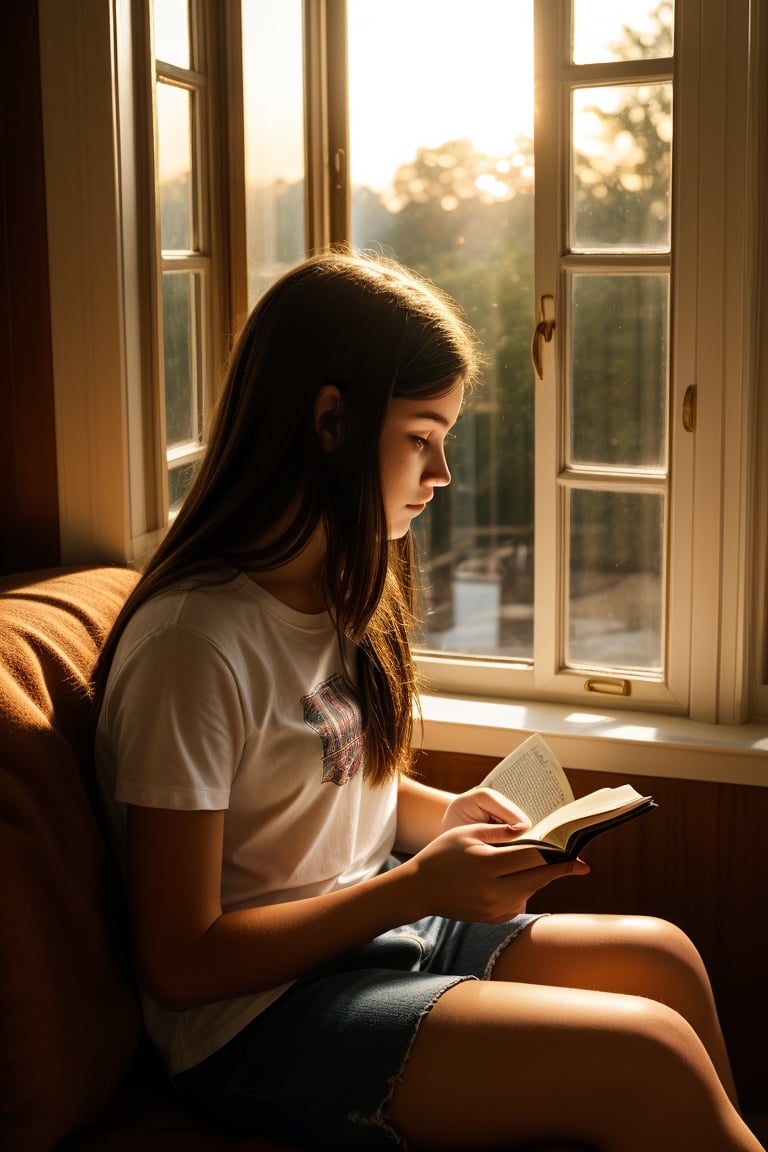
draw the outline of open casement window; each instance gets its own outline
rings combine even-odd
[[[304,77],[304,40],[310,47],[310,29],[303,31],[303,0],[241,0],[246,240],[248,304],[251,308],[262,293],[282,274],[302,259],[310,245],[310,201],[315,198],[312,166],[306,163],[305,103],[311,82]],[[307,125],[314,140],[324,122],[322,101],[310,123],[311,108],[307,102]],[[318,4],[307,8],[308,21],[318,14]],[[327,233],[319,238],[320,246],[329,242]]]
[[[675,678],[670,654],[672,314],[673,4],[661,0],[596,5],[589,2],[420,5],[418,29],[405,4],[374,12],[364,0],[348,0],[351,238],[356,246],[382,249],[424,272],[459,299],[483,341],[487,357],[481,387],[465,407],[452,449],[453,482],[415,526],[424,558],[428,615],[422,641],[422,667],[432,685],[451,691],[615,701],[686,709],[686,663]],[[394,57],[408,85],[386,88]],[[688,634],[686,603],[673,616],[680,635]],[[411,22],[411,36],[398,38],[399,17]],[[536,63],[536,120],[534,133],[534,58]]]
[[[536,537],[534,679],[538,691],[594,701],[621,696],[646,705],[688,708],[687,666],[672,656],[689,636],[690,598],[675,595],[670,573],[686,544],[674,534],[672,463],[680,492],[689,492],[691,453],[685,453],[681,438],[694,435],[693,390],[689,391],[685,428],[673,419],[676,392],[672,354],[674,89],[673,3],[616,3],[608,10],[590,0],[573,0],[573,4],[537,5],[538,117],[537,125],[536,286],[538,313],[532,348],[536,377]]]
[[[205,425],[213,401],[214,349],[212,262],[213,194],[210,144],[212,87],[210,73],[212,46],[201,5],[193,0],[151,0],[156,181],[156,213],[160,280],[158,322],[163,403],[160,412],[167,480],[163,496],[169,517],[174,515],[186,491],[203,449]]]
[[[749,65],[750,7],[746,0],[675,0],[484,0],[305,1],[243,0],[243,68],[263,80],[246,109],[246,138],[262,166],[248,182],[250,299],[305,250],[346,242],[393,256],[429,276],[459,300],[482,340],[486,355],[483,384],[466,404],[449,453],[454,479],[414,525],[426,573],[420,663],[428,686],[440,692],[680,713],[698,720],[737,723],[746,719],[756,660],[750,617],[765,619],[751,552],[765,548],[764,533],[755,530],[756,425],[750,371],[755,339],[749,244],[757,215],[749,109],[756,90]],[[270,135],[276,114],[290,155]],[[304,63],[297,57],[301,15]]]
[[[221,0],[109,0],[39,0],[60,519],[64,562],[136,560],[156,543],[202,446],[206,420],[232,336],[262,289],[307,252],[345,241],[386,252],[423,271],[461,301],[487,353],[482,386],[466,404],[449,451],[454,480],[415,523],[426,572],[426,619],[420,661],[429,685],[445,694],[674,712],[701,721],[735,724],[768,715],[766,508],[768,504],[768,406],[755,384],[766,374],[766,155],[765,5],[738,0],[636,0],[571,0]],[[166,47],[162,11],[184,44]]]
[[[427,610],[419,662],[430,687],[451,694],[550,700],[596,707],[676,712],[702,721],[741,722],[748,716],[753,523],[754,415],[749,362],[756,302],[750,297],[750,236],[756,220],[748,133],[750,6],[665,0],[532,0],[528,3],[372,4],[347,0],[349,134],[329,155],[330,165],[348,149],[350,224],[339,238],[392,255],[428,274],[462,303],[486,348],[485,381],[465,407],[449,457],[455,479],[415,524],[424,559]],[[531,127],[534,59],[536,128]]]

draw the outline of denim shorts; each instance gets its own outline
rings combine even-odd
[[[432,917],[391,930],[301,979],[216,1053],[176,1077],[176,1085],[189,1107],[218,1129],[238,1136],[257,1135],[336,1152],[408,1148],[388,1120],[390,1098],[404,1068],[420,1022],[444,991],[464,979],[489,977],[498,954],[537,916],[524,914],[502,925],[473,924]]]

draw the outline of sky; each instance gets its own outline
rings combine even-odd
[[[532,0],[348,0],[351,158],[353,183],[363,183],[379,192],[386,188],[397,167],[413,158],[419,146],[436,147],[449,140],[468,136],[478,150],[501,156],[512,152],[516,135],[533,133],[533,59]],[[248,177],[268,184],[278,177],[291,182],[301,178],[303,169],[302,106],[301,0],[243,0],[246,102],[256,112],[247,118]],[[642,29],[659,0],[574,0],[577,44],[584,58],[601,56],[605,44],[618,40],[623,22]],[[156,44],[172,44],[182,24],[186,0],[155,0]],[[168,157],[167,172],[181,164]]]
[[[533,51],[532,6],[529,0],[390,0],[384,5],[365,0],[348,0],[349,26],[350,142],[353,181],[380,190],[386,186],[398,165],[413,158],[419,146],[436,147],[451,139],[470,138],[477,150],[502,156],[514,151],[514,139],[520,132],[533,136]]]

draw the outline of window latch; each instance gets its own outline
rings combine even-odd
[[[543,370],[541,354],[541,340],[547,343],[551,341],[555,327],[554,310],[554,297],[550,295],[541,295],[538,320],[532,335],[530,353],[535,376],[539,380],[543,380]]]
[[[695,431],[697,410],[697,385],[688,385],[684,395],[682,410],[682,421],[683,427],[687,432],[691,432]]]
[[[337,191],[343,189],[346,177],[346,155],[345,150],[339,147],[335,151],[333,157],[333,172],[334,186]]]

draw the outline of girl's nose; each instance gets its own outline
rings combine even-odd
[[[429,472],[426,478],[434,487],[450,485],[451,479],[451,474],[444,453],[441,453],[439,459],[436,463],[434,469]]]

